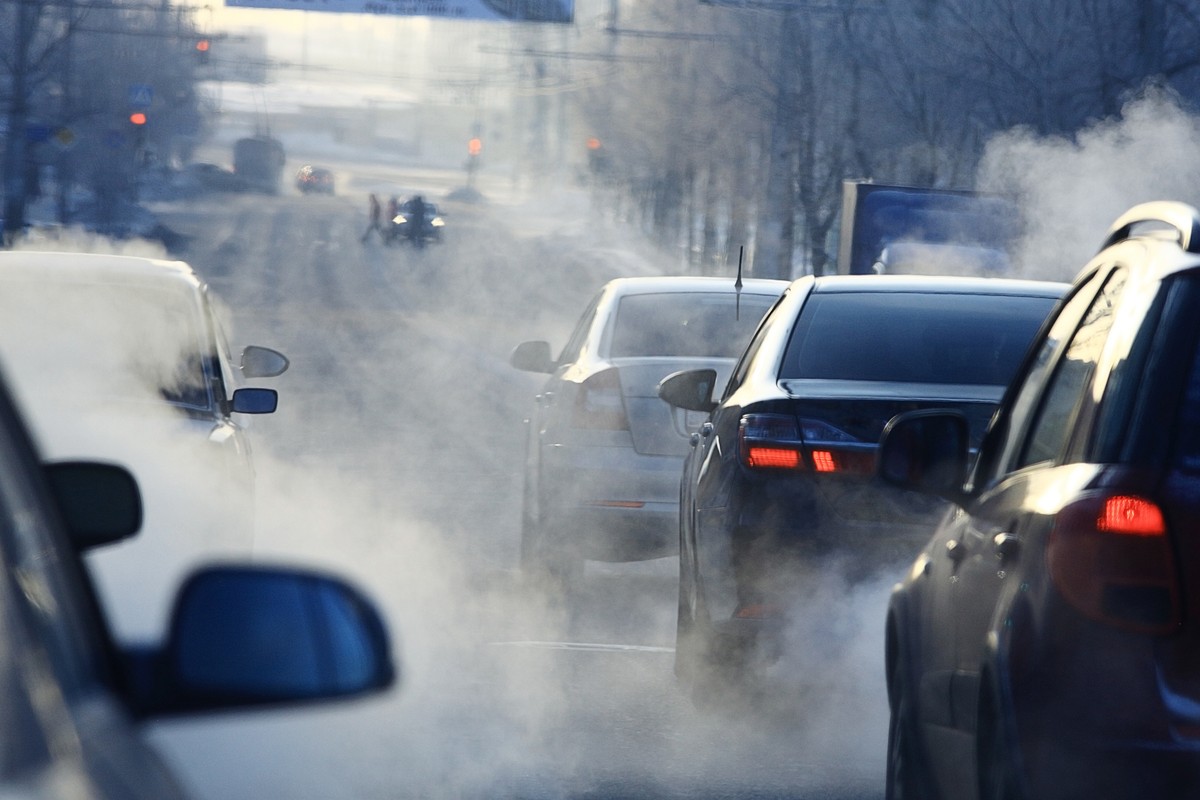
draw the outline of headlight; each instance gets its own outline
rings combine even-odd
[[[443,219],[439,217],[436,217],[431,220],[431,225],[434,227],[441,227],[445,224]]]

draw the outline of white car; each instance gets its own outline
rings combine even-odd
[[[607,283],[586,309],[568,343],[555,360],[546,341],[528,341],[515,348],[510,363],[520,370],[550,374],[529,417],[520,562],[524,570],[566,580],[585,560],[632,561],[665,557],[677,552],[679,492],[682,463],[704,415],[672,408],[656,395],[660,380],[679,370],[709,368],[724,382],[762,317],[788,285],[786,281],[751,279],[738,288],[733,279],[694,277],[620,278]]]
[[[135,474],[146,498],[144,534],[137,541],[100,551],[94,557],[103,594],[124,596],[123,588],[135,579],[139,584],[138,601],[114,612],[116,622],[129,634],[155,634],[165,619],[165,608],[147,602],[146,581],[160,580],[164,593],[177,582],[178,573],[193,556],[248,552],[254,525],[254,463],[240,415],[272,413],[278,401],[274,388],[240,386],[244,378],[276,377],[289,366],[286,357],[270,348],[246,347],[234,362],[207,287],[187,264],[134,257],[65,253],[4,252],[0,254],[0,354],[41,449],[48,458],[101,460],[123,464]],[[146,557],[135,563],[115,552],[128,546],[150,551],[154,574],[146,574]]]

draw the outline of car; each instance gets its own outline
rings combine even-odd
[[[901,411],[930,407],[959,409],[978,438],[1033,336],[1066,287],[1058,283],[1004,279],[927,276],[809,276],[796,280],[764,319],[726,384],[709,370],[689,370],[668,376],[659,388],[660,396],[678,409],[707,414],[685,462],[679,495],[679,580],[675,673],[698,699],[719,688],[748,688],[768,672],[806,571],[839,569],[855,580],[895,561],[925,538],[941,505],[924,496],[892,491],[873,475],[877,444],[887,422]]]
[[[216,297],[188,264],[130,256],[11,251],[0,253],[0,354],[44,453],[54,459],[100,459],[124,464],[134,472],[146,496],[146,533],[136,541],[96,555],[98,580],[108,596],[129,579],[120,566],[125,549],[158,550],[182,567],[193,554],[247,551],[254,535],[256,468],[245,418],[274,412],[279,399],[275,388],[242,385],[249,379],[276,377],[288,368],[287,358],[273,349],[247,345],[235,360],[224,335]],[[166,570],[139,580],[158,583],[165,603],[148,602],[157,593],[146,585],[138,602],[113,615],[119,625],[142,625],[145,633],[154,633],[166,613],[165,595],[177,576]],[[176,534],[186,520],[189,538]]]
[[[310,165],[304,165],[298,171],[296,177],[296,186],[299,191],[304,194],[316,193],[332,195],[335,193],[335,177],[331,169]]]
[[[375,605],[358,589],[327,573],[259,564],[225,563],[206,566],[192,573],[178,593],[167,634],[159,644],[124,646],[111,639],[80,554],[135,535],[142,517],[138,483],[125,468],[108,463],[79,461],[42,463],[8,390],[0,383],[0,621],[5,629],[0,641],[0,736],[6,743],[5,769],[0,770],[0,795],[32,799],[176,800],[185,796],[182,782],[147,739],[146,729],[155,719],[210,718],[213,712],[296,704],[379,692],[394,684],[397,674],[386,627]]]
[[[529,341],[516,346],[510,363],[521,370],[549,375],[533,404],[527,424],[520,562],[526,572],[571,580],[586,559],[618,562],[653,559],[674,554],[677,523],[679,472],[693,432],[701,420],[694,414],[674,411],[656,396],[657,383],[669,373],[692,366],[727,375],[758,321],[788,285],[783,280],[746,280],[743,285],[724,277],[623,277],[607,282],[587,306],[568,341],[555,360],[546,341]]]
[[[418,247],[431,243],[442,243],[445,224],[444,214],[437,205],[421,198],[419,204],[414,203],[420,196],[415,196],[397,205],[397,212],[389,221],[389,232],[385,240],[386,243],[410,243]],[[417,204],[422,208],[423,224],[417,229],[413,224],[414,209]]]
[[[886,624],[886,671],[891,714],[887,797],[972,798],[1193,798],[1200,781],[1200,557],[1195,532],[1200,525],[1200,346],[1194,310],[1200,305],[1200,210],[1175,202],[1138,205],[1116,220],[1100,252],[1080,272],[1063,303],[1045,326],[1007,393],[972,464],[965,422],[952,408],[908,412],[891,421],[881,444],[879,474],[897,487],[929,493],[953,504],[890,597]]]

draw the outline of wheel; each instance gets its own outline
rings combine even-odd
[[[1025,794],[1020,788],[1020,783],[1014,771],[1009,742],[1002,715],[996,711],[992,699],[993,695],[989,685],[985,683],[979,711],[977,734],[977,773],[979,785],[978,797],[982,800],[1023,800]]]
[[[895,681],[897,696],[890,718],[887,756],[886,787],[886,800],[932,800],[935,796],[929,789],[924,766],[919,755],[914,720],[903,678],[896,676]]]

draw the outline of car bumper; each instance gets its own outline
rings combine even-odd
[[[583,558],[610,561],[634,561],[668,556],[678,552],[678,498],[682,459],[677,457],[640,455],[631,448],[556,445],[544,449],[542,462],[543,516],[564,521],[562,528],[572,539],[566,543]]]

